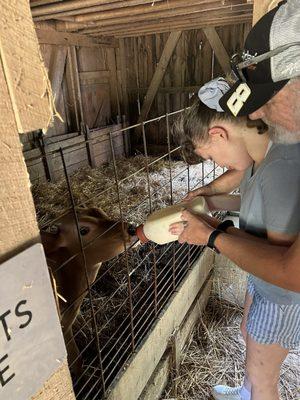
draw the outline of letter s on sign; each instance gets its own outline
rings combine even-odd
[[[28,311],[21,311],[18,309],[22,306],[21,305],[28,303],[27,302],[26,300],[22,300],[17,304],[15,309],[15,313],[17,317],[27,316],[28,318],[28,320],[24,323],[19,326],[20,329],[22,329],[28,326],[30,323],[32,319],[32,315],[31,311],[27,310]]]
[[[232,94],[230,98],[228,99],[227,104],[228,107],[234,116],[237,116],[239,112],[242,108],[249,97],[251,93],[251,90],[247,83],[241,83]]]

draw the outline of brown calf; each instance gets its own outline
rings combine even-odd
[[[79,351],[74,339],[72,329],[73,324],[79,312],[83,300],[87,293],[88,286],[86,276],[90,285],[94,282],[102,262],[109,260],[118,255],[124,251],[124,245],[128,246],[133,243],[136,237],[128,233],[130,230],[134,232],[126,223],[123,224],[124,230],[123,232],[121,222],[112,221],[106,216],[104,212],[96,208],[91,208],[87,209],[81,209],[77,212],[80,229],[80,233],[85,250],[86,270],[85,269],[83,256],[80,252],[80,243],[73,213],[69,213],[58,220],[55,224],[55,233],[41,232],[41,236],[48,264],[55,279],[58,293],[67,301],[59,300],[62,328],[67,348],[69,364],[72,366],[71,370],[77,376],[81,370],[81,359],[79,356]],[[75,257],[68,261],[74,254]],[[65,263],[61,268],[59,267]]]

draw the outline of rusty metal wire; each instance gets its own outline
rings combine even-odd
[[[144,339],[164,308],[168,303],[201,252],[203,247],[183,245],[174,242],[161,247],[153,243],[147,244],[135,251],[133,244],[128,247],[124,240],[124,254],[104,264],[94,282],[89,282],[87,270],[86,253],[90,246],[100,237],[124,220],[124,207],[120,193],[120,185],[146,172],[146,196],[136,205],[125,212],[134,214],[141,203],[149,204],[149,213],[153,210],[152,200],[168,183],[163,181],[158,188],[151,187],[150,167],[164,159],[168,162],[169,173],[168,182],[170,204],[174,204],[174,182],[182,175],[187,176],[187,192],[196,186],[203,185],[209,177],[214,178],[216,166],[206,173],[203,165],[201,179],[192,186],[190,179],[190,170],[188,165],[178,172],[173,171],[172,156],[179,148],[172,146],[170,119],[184,110],[178,110],[134,125],[110,132],[108,136],[114,174],[114,180],[110,187],[94,192],[93,198],[105,196],[109,190],[116,189],[119,212],[119,218],[113,225],[89,242],[84,244],[81,237],[78,219],[78,208],[83,204],[74,200],[66,159],[66,152],[74,151],[79,148],[83,148],[88,144],[102,143],[99,139],[90,139],[83,141],[78,145],[74,144],[45,153],[29,160],[34,161],[50,155],[61,158],[71,204],[63,213],[42,225],[43,230],[54,224],[63,216],[72,212],[75,220],[80,251],[74,254],[61,264],[56,266],[55,272],[63,273],[64,268],[78,257],[82,257],[85,269],[86,290],[78,293],[79,297],[87,292],[87,298],[84,302],[78,323],[73,326],[74,338],[80,349],[80,355],[73,361],[74,365],[79,358],[83,358],[84,368],[80,375],[72,378],[77,398],[81,400],[103,399],[108,392],[111,384]],[[144,167],[119,179],[119,174],[113,139],[115,135],[121,132],[131,132],[136,127],[141,127],[145,161]],[[148,156],[146,126],[163,119],[166,123],[167,152],[151,161]],[[67,306],[63,313],[67,313],[76,301]],[[123,274],[113,275],[120,269]]]

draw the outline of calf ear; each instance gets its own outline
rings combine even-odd
[[[41,239],[45,252],[46,255],[52,253],[56,251],[60,248],[63,247],[63,241],[60,232],[53,233],[44,231],[40,232]]]

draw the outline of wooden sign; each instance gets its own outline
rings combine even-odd
[[[65,361],[66,353],[64,342],[58,317],[47,266],[42,245],[37,244],[4,263],[0,267],[0,399],[19,400],[28,400],[42,387],[44,383],[61,365]]]

